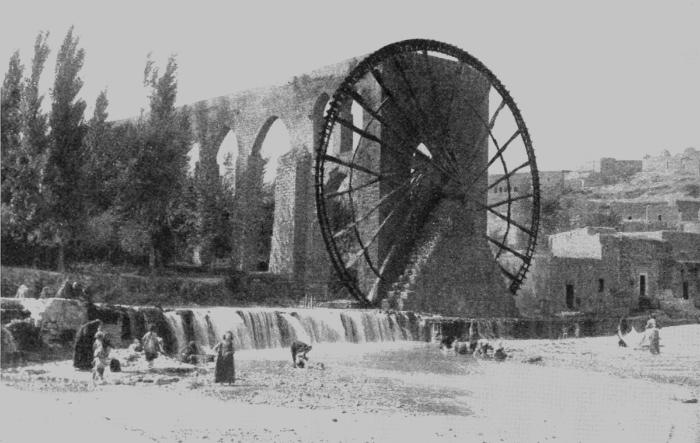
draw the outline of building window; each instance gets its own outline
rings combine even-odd
[[[515,185],[513,189],[517,194],[518,190],[517,185],[516,187]]]
[[[605,283],[604,279],[598,279],[598,292],[604,292],[604,289]]]
[[[644,274],[640,274],[639,277],[639,296],[643,297],[646,296],[646,275]]]
[[[682,293],[683,299],[688,300],[689,298],[689,283],[686,281],[684,281],[682,285],[683,295]]]
[[[566,287],[566,297],[565,301],[566,303],[566,307],[569,309],[574,309],[574,286],[571,284],[567,284]]]

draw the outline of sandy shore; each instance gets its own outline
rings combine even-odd
[[[502,363],[440,353],[434,345],[413,342],[354,345],[317,344],[311,354],[313,364],[308,369],[293,369],[288,350],[243,351],[236,354],[238,382],[231,387],[212,384],[212,364],[190,369],[161,357],[155,371],[149,372],[140,362],[119,374],[111,374],[107,384],[91,388],[88,374],[73,371],[69,362],[55,362],[3,372],[0,388],[0,442],[67,441],[125,441],[212,442],[243,441],[439,441],[534,442],[539,441],[700,442],[700,406],[692,400],[700,398],[700,324],[662,329],[662,354],[655,356],[640,350],[618,348],[615,339],[608,337],[578,339],[505,341],[512,358]],[[523,362],[541,356],[536,365]]]

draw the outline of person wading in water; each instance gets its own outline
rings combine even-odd
[[[217,353],[215,372],[215,383],[227,383],[230,385],[235,382],[235,372],[234,353],[233,334],[229,331],[224,334],[222,341],[217,344],[214,349]]]
[[[151,324],[149,327],[149,331],[143,336],[142,340],[142,344],[144,352],[145,357],[149,368],[153,368],[153,361],[158,357],[159,353],[164,353],[162,346],[162,340],[157,334],[155,325]]]

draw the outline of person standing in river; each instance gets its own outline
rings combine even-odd
[[[158,357],[159,353],[164,353],[162,345],[162,340],[157,334],[155,325],[151,324],[149,327],[149,331],[143,336],[142,340],[142,344],[144,352],[145,357],[149,368],[152,368],[154,360]]]
[[[110,364],[109,357],[111,347],[103,331],[99,330],[95,335],[93,347],[93,371],[92,378],[94,385],[98,382],[104,382],[104,374],[105,368]]]
[[[81,326],[76,336],[74,347],[73,364],[76,369],[87,371],[93,369],[95,336],[102,328],[102,322],[99,320],[93,320]]]
[[[648,330],[649,343],[649,347],[651,354],[660,354],[660,338],[659,331],[658,327],[654,325],[654,327]]]
[[[230,385],[235,382],[235,374],[234,351],[233,336],[230,331],[225,333],[222,339],[214,348],[217,353],[215,372],[215,383],[227,383]]]

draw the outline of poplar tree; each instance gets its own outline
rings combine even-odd
[[[25,244],[38,240],[37,230],[42,200],[41,192],[41,178],[43,171],[48,140],[47,135],[47,116],[42,110],[43,95],[39,91],[39,82],[45,63],[50,51],[47,44],[48,32],[40,32],[35,41],[30,75],[22,81],[19,105],[19,118],[16,120],[16,108],[8,107],[6,117],[11,122],[7,129],[3,121],[3,130],[10,129],[3,136],[3,177],[3,237],[8,236]],[[9,80],[7,76],[7,96],[3,86],[3,96],[12,104],[17,97],[16,79]],[[15,66],[11,68],[13,77],[17,76],[19,57],[13,57]],[[19,131],[15,125],[19,124]]]
[[[106,91],[102,90],[97,97],[93,114],[87,124],[87,128],[83,142],[84,160],[82,166],[83,186],[85,197],[86,212],[88,216],[95,216],[109,209],[114,199],[113,184],[118,175],[117,160],[119,153],[116,147],[111,123],[107,121],[108,115],[107,108],[109,103],[107,98]]]
[[[10,184],[11,180],[7,181],[9,177],[14,175],[15,165],[20,147],[22,123],[21,105],[22,93],[22,79],[24,67],[21,63],[19,51],[15,51],[11,57],[9,63],[0,92],[0,141],[1,155],[0,162],[1,166],[2,204],[10,204],[12,193]]]
[[[65,249],[81,230],[84,221],[83,206],[83,191],[81,184],[83,153],[84,118],[85,102],[77,97],[83,85],[79,73],[84,61],[84,50],[78,47],[79,39],[73,35],[73,26],[68,30],[57,56],[54,87],[51,93],[52,99],[50,122],[49,146],[45,171],[43,175],[43,191],[45,195],[45,207],[43,229],[48,243],[58,247],[58,271],[65,270]]]
[[[127,166],[124,176],[127,181],[121,187],[119,197],[119,210],[125,220],[133,226],[139,226],[141,231],[146,234],[149,262],[149,266],[152,270],[164,262],[173,249],[173,237],[180,221],[177,210],[187,173],[187,154],[191,141],[189,112],[186,108],[176,109],[177,82],[176,78],[177,66],[175,57],[171,56],[162,75],[149,57],[144,72],[144,85],[151,88],[149,113],[137,125],[137,137],[131,150],[133,157]]]

